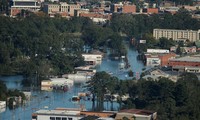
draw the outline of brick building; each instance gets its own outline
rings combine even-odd
[[[168,54],[160,54],[159,57],[161,61],[161,65],[159,66],[168,66],[169,62],[169,60],[175,58],[176,56],[176,54],[174,53],[170,53]]]
[[[156,53],[152,54],[145,54],[146,61],[145,59],[146,63],[146,66],[168,66],[169,62],[169,60],[175,58],[176,56],[176,54],[174,53],[159,53],[155,54]]]
[[[158,14],[159,10],[158,12],[158,8],[145,8],[144,10],[143,8],[143,13],[152,14]]]
[[[122,13],[136,13],[136,6],[134,5],[124,5],[122,9]]]
[[[195,67],[200,67],[200,57],[196,56],[185,56],[187,57],[182,57],[174,59],[171,59],[169,62],[169,66],[174,67],[180,66]]]

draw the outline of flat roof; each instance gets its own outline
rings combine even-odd
[[[35,114],[40,115],[57,115],[64,116],[68,115],[75,116],[80,115],[80,111],[70,110],[39,110],[35,112]]]
[[[147,110],[137,109],[123,109],[125,110],[120,110],[119,113],[122,112],[134,114],[141,115],[151,115],[156,112]]]
[[[188,62],[200,62],[200,57],[196,57],[186,56],[187,57],[182,57],[169,60],[171,61],[175,61]]]

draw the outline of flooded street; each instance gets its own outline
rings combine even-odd
[[[71,100],[72,96],[74,96],[78,94],[78,92],[83,92],[83,89],[80,84],[72,87],[69,91],[65,92],[61,91],[57,91],[51,92],[43,91],[37,90],[39,91],[31,91],[32,96],[31,100],[22,106],[20,106],[12,110],[11,110],[7,107],[5,111],[1,113],[0,114],[0,120],[30,120],[31,118],[31,114],[36,111],[40,109],[45,109],[66,108],[78,108],[83,107],[87,109],[87,110],[91,110],[92,108],[92,101],[88,100],[81,100],[80,102],[76,103],[72,102]],[[127,72],[123,72],[119,71],[118,65],[121,61],[119,60],[114,61],[107,58],[109,57],[105,57],[102,62],[102,63],[98,68],[97,66],[97,71],[106,71],[110,73],[112,73],[113,76],[117,76],[118,78],[123,80],[128,79]],[[136,72],[137,73],[140,74],[141,73],[144,66],[141,62],[137,60],[137,55],[139,54],[135,50],[128,47],[127,49],[128,49],[127,57],[129,61],[130,66],[129,71],[130,69],[134,72],[134,76]],[[11,89],[22,89],[21,82],[23,78],[22,76],[10,76],[6,77],[0,77],[0,80],[4,81],[8,88]],[[104,105],[105,110],[111,110],[111,106],[110,102],[105,102]],[[120,105],[116,102],[113,103],[114,110],[118,110],[119,106]]]
[[[112,75],[117,77],[122,80],[130,79],[132,79],[128,77],[127,70],[124,70],[126,71],[121,71],[119,68],[119,62],[120,64],[121,60],[112,60],[107,57],[106,56],[103,60],[102,64],[101,65],[97,67],[97,71],[107,71],[107,72],[112,74]],[[130,65],[130,68],[128,70],[131,70],[134,72],[134,77],[136,77],[136,74],[139,75],[141,74],[143,68],[145,68],[145,67],[141,61],[137,60],[138,52],[133,48],[129,48],[131,47],[127,46],[127,51],[128,51],[127,55],[128,61]]]

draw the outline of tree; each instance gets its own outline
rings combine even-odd
[[[165,49],[171,49],[169,48],[175,44],[175,43],[172,39],[162,38],[159,39],[160,42],[158,44],[159,47]]]
[[[91,80],[87,82],[88,85],[86,86],[89,91],[91,91],[91,94],[92,92],[94,98],[92,99],[95,99],[96,97],[97,101],[97,110],[99,111],[103,110],[104,94],[109,93],[107,92],[111,89],[109,88],[112,88],[113,84],[111,76],[107,73],[103,71],[104,72],[98,72],[93,76]]]

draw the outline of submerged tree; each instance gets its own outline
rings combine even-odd
[[[113,80],[111,76],[107,73],[104,71],[102,72],[97,72],[89,82],[88,80],[88,84],[87,87],[90,92],[91,90],[91,92],[93,95],[93,100],[94,100],[96,99],[97,103],[96,102],[97,107],[96,105],[96,110],[100,111],[103,110],[104,95],[110,91],[113,90],[113,86],[115,85],[113,82]],[[94,105],[94,101],[93,102],[93,106]]]

